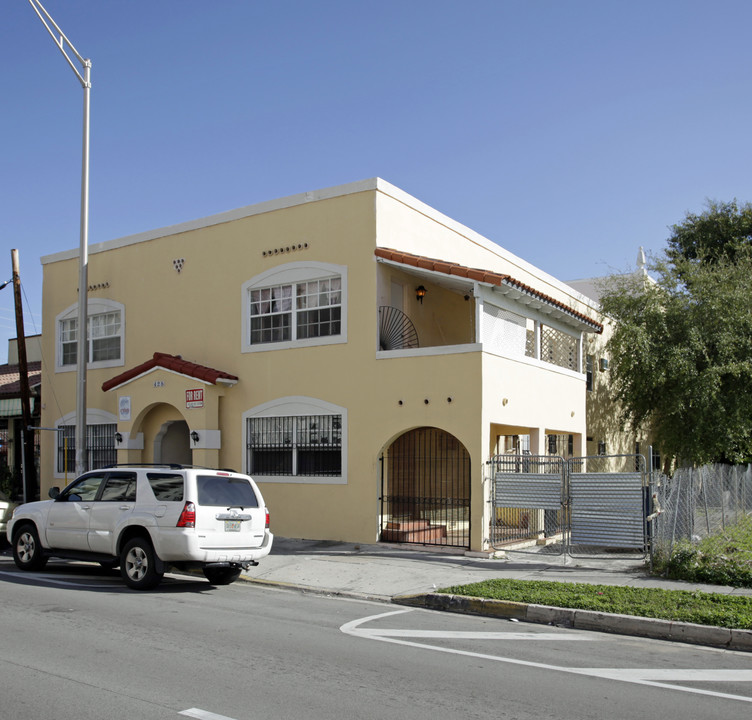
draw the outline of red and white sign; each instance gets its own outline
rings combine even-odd
[[[186,390],[186,408],[202,408],[204,404],[203,388]]]

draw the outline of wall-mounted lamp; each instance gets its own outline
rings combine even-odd
[[[123,440],[123,437],[121,433],[120,432],[116,432],[115,435],[115,440],[117,444],[121,444]]]
[[[426,288],[422,285],[421,285],[416,288],[416,297],[418,301],[422,304],[423,299],[427,293],[427,292]]]
[[[199,434],[194,430],[190,434],[191,439],[193,440],[194,444],[197,444],[200,438]]]

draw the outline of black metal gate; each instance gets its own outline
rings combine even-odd
[[[437,428],[423,427],[407,432],[395,440],[381,458],[381,494],[380,539],[385,542],[410,543],[470,548],[470,457],[465,447],[453,436]]]

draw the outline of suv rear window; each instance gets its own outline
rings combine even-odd
[[[159,501],[182,501],[184,497],[184,479],[181,474],[167,473],[147,473],[147,478],[155,497]]]
[[[218,476],[209,476],[199,475],[197,479],[198,503],[204,506],[258,508],[258,501],[250,484],[246,479]]]

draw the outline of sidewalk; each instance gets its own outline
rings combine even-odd
[[[648,575],[642,561],[613,558],[575,558],[537,553],[510,552],[503,558],[474,557],[442,547],[419,549],[406,545],[358,545],[349,543],[292,539],[275,537],[272,553],[241,576],[243,580],[312,592],[454,611],[514,618],[536,622],[683,641],[752,651],[752,631],[738,631],[586,611],[572,611],[496,601],[472,602],[458,596],[434,594],[437,589],[495,578],[556,581],[700,591],[714,593],[752,596],[752,589],[696,584],[668,580]]]

